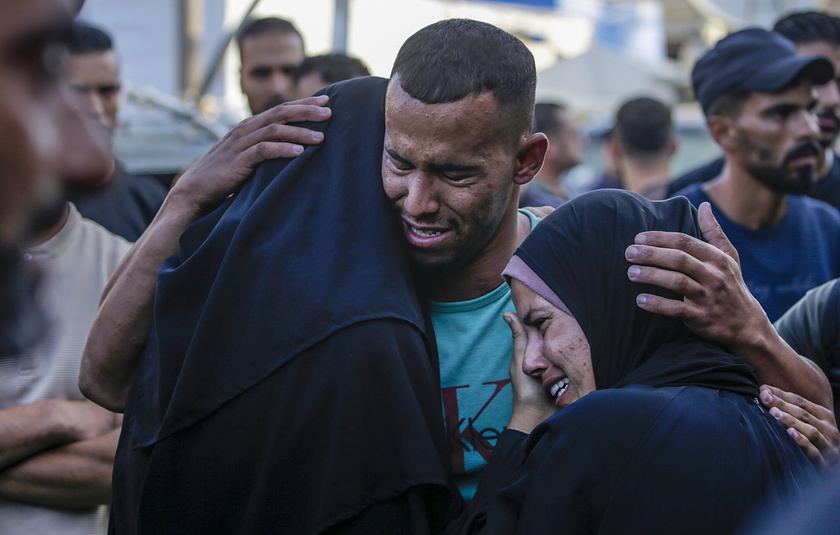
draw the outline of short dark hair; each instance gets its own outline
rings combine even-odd
[[[518,136],[531,130],[536,86],[536,70],[533,56],[520,39],[490,24],[467,19],[450,19],[430,24],[409,37],[400,49],[392,70],[392,76],[398,76],[401,88],[413,98],[427,104],[432,104],[453,102],[488,91],[492,93],[499,108],[507,117],[507,124],[511,134]]]
[[[302,45],[304,45],[303,37],[294,24],[287,20],[276,17],[267,17],[258,19],[249,19],[243,23],[236,35],[236,39],[241,55],[242,44],[246,38],[270,32],[277,33],[291,33],[297,35],[300,40]]]
[[[840,46],[840,18],[821,12],[812,11],[810,12],[797,12],[789,14],[776,22],[773,30],[797,44],[826,43],[832,46]]]
[[[113,43],[111,37],[103,30],[97,27],[84,23],[74,22],[68,34],[67,45],[68,51],[73,55],[82,55],[109,51],[113,49]]]
[[[313,72],[317,72],[326,84],[331,84],[356,77],[369,76],[370,72],[364,63],[359,59],[340,53],[333,53],[305,58],[301,65],[297,68],[293,74],[294,83],[296,84],[303,77]]]
[[[541,132],[550,135],[555,135],[561,132],[565,125],[558,116],[558,112],[562,112],[568,109],[566,105],[555,103],[537,103],[534,108],[534,114],[532,132]]]
[[[744,104],[752,95],[754,91],[742,89],[721,96],[710,105],[707,113],[707,117],[715,115],[720,115],[735,118],[739,116],[743,108]]]
[[[672,117],[670,108],[660,101],[649,97],[642,97],[629,100],[621,105],[616,115],[616,120],[613,134],[615,139],[629,156],[637,158],[647,158],[660,156],[667,153],[673,137]]]

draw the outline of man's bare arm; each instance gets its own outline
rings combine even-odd
[[[674,291],[684,296],[681,301],[648,294],[640,294],[637,299],[638,305],[645,310],[680,319],[697,334],[721,344],[730,351],[745,358],[755,368],[760,381],[800,395],[827,408],[833,407],[831,389],[825,376],[815,364],[796,353],[776,332],[760,305],[749,292],[741,274],[738,255],[712,214],[710,205],[704,203],[699,210],[699,221],[708,243],[680,233],[658,232],[642,232],[626,252],[627,259],[636,264],[628,270],[628,277],[635,282],[652,284]]]
[[[27,458],[60,445],[96,437],[116,427],[116,416],[89,402],[49,399],[32,403],[20,405],[0,410],[0,472]]]
[[[121,412],[133,377],[151,328],[153,302],[157,273],[162,261],[176,253],[180,236],[189,225],[237,190],[258,164],[267,159],[298,156],[303,150],[302,144],[316,144],[322,142],[323,134],[298,127],[287,126],[288,122],[325,121],[330,115],[326,96],[319,96],[277,106],[241,123],[183,174],[173,187],[154,220],[123,260],[106,287],[84,351],[79,387],[88,398],[113,411]]]
[[[30,458],[0,472],[0,499],[53,509],[88,509],[111,502],[111,479],[114,457],[120,432],[118,427],[101,436],[57,447]]]

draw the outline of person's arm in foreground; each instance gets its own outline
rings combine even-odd
[[[82,440],[96,438],[118,426],[117,416],[87,401],[72,401],[56,399],[48,399],[31,403],[18,405],[0,410],[0,472],[30,457],[55,447]]]
[[[43,507],[69,509],[88,508],[109,502],[112,465],[119,432],[120,417],[87,401],[49,399],[0,410],[0,499],[20,502]]]
[[[111,497],[111,474],[120,431],[118,427],[98,437],[74,442],[43,452],[0,472],[0,499],[53,509],[87,509],[110,503]]]
[[[148,228],[125,257],[106,287],[84,351],[79,386],[86,397],[111,410],[121,412],[135,371],[150,332],[157,273],[162,261],[176,253],[180,236],[189,225],[237,190],[258,164],[267,159],[298,156],[303,150],[302,144],[316,144],[322,142],[323,134],[286,124],[307,121],[325,121],[332,111],[325,107],[328,97],[318,96],[280,105],[242,122],[185,172],[172,188],[159,212]]]
[[[640,294],[636,300],[640,308],[681,320],[697,334],[721,344],[733,353],[742,356],[755,368],[760,381],[797,394],[824,407],[832,407],[832,393],[827,379],[817,365],[796,353],[778,334],[757,301],[748,290],[741,274],[738,254],[725,235],[713,215],[709,203],[703,203],[699,210],[699,222],[708,243],[680,233],[660,232],[640,233],[626,252],[627,260],[640,265],[632,266],[628,272],[629,278],[636,282],[652,284],[674,291],[684,296],[681,301],[648,294]]]
[[[761,401],[788,427],[789,432],[812,459],[821,463],[837,459],[840,441],[832,410],[832,394],[828,380],[816,364],[798,354],[778,335],[760,305],[750,293],[741,275],[738,253],[723,232],[713,215],[709,203],[703,203],[699,209],[699,221],[707,243],[684,234],[664,232],[647,232],[637,235],[635,244],[628,247],[626,254],[628,260],[637,264],[628,270],[629,279],[637,282],[653,284],[676,292],[684,296],[682,301],[641,293],[637,299],[638,305],[645,310],[680,319],[697,334],[720,343],[734,353],[744,357],[755,368],[760,381],[775,386],[762,389]]]

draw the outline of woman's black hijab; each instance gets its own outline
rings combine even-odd
[[[631,282],[626,274],[631,265],[624,257],[625,249],[634,242],[637,233],[654,230],[680,232],[702,239],[696,211],[686,198],[679,197],[663,201],[652,201],[626,191],[604,189],[585,194],[563,205],[541,222],[515,253],[560,299],[579,323],[589,342],[597,389],[639,384],[654,386],[674,386],[693,385],[713,387],[753,396],[757,395],[757,385],[751,368],[741,359],[724,352],[719,346],[695,336],[682,322],[642,310],[636,304],[637,294],[646,293],[681,299],[678,295],[654,286]]]
[[[384,134],[384,101],[387,79],[365,78],[336,84],[327,89],[333,114],[328,122],[302,125],[325,133],[324,143],[309,147],[296,159],[265,162],[235,196],[188,228],[182,236],[177,254],[163,263],[158,276],[152,332],[126,406],[127,445],[136,452],[127,465],[147,456],[152,464],[186,437],[199,436],[194,462],[202,463],[203,452],[238,441],[245,455],[275,441],[270,462],[292,464],[291,474],[303,467],[317,467],[289,485],[302,487],[295,497],[302,504],[285,503],[281,506],[307,516],[306,523],[323,528],[379,500],[390,498],[417,484],[448,491],[448,457],[440,407],[436,355],[410,274],[402,231],[382,187],[380,167]],[[240,425],[208,436],[199,430],[218,427],[212,415],[228,414],[268,383],[277,394],[255,426],[254,414],[243,414]],[[316,422],[317,432],[311,436],[289,436],[304,421]],[[342,340],[352,339],[339,350],[321,351],[329,337],[340,334]],[[143,471],[167,472],[157,464],[134,470],[142,475],[127,479],[145,485]],[[405,350],[394,350],[382,340],[391,340],[399,333]],[[353,370],[352,377],[340,375],[329,359]],[[373,321],[380,327],[379,337],[360,327]],[[370,471],[362,477],[343,477],[362,467]],[[264,492],[271,493],[284,483],[275,478]],[[314,358],[302,374],[300,355]],[[370,457],[386,446],[391,449],[371,464]],[[276,402],[302,390],[292,401]],[[216,468],[206,467],[209,482]],[[372,365],[377,373],[364,373]]]

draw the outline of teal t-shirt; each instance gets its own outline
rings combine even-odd
[[[498,438],[508,422],[512,409],[512,388],[510,384],[509,366],[513,346],[510,330],[503,318],[504,312],[515,312],[509,287],[505,282],[491,292],[473,300],[458,302],[429,302],[439,355],[444,416],[451,454],[451,465],[461,493],[467,501],[473,497],[480,476],[489,459]],[[540,221],[536,216],[523,211],[531,220],[532,229]]]

